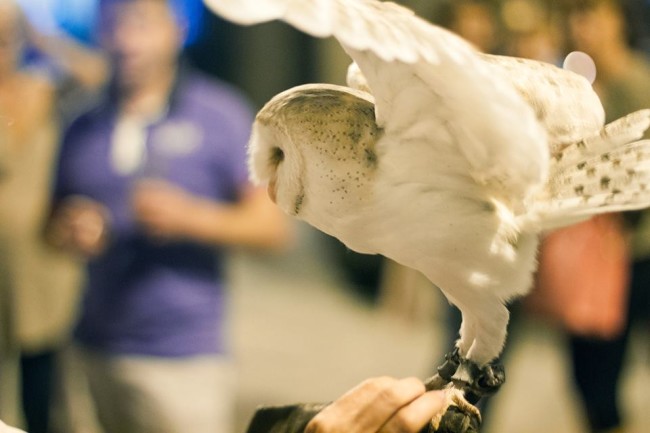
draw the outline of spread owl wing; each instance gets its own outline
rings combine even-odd
[[[549,159],[545,132],[535,117],[533,111],[500,73],[483,61],[469,44],[454,34],[420,19],[411,11],[394,3],[371,0],[205,0],[206,4],[225,18],[245,25],[278,18],[315,37],[334,36],[359,67],[376,101],[377,123],[387,132],[403,139],[428,136],[432,142],[445,134],[465,157],[472,177],[480,184],[485,185],[492,194],[514,205],[521,203],[546,180]]]

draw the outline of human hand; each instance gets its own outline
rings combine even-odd
[[[444,409],[444,402],[445,396],[443,391],[436,391],[426,392],[424,385],[419,379],[409,378],[400,380],[386,377],[381,377],[367,380],[345,394],[323,410],[312,419],[305,429],[305,433],[417,433],[436,415]]]
[[[98,202],[82,196],[72,196],[62,201],[53,214],[47,229],[46,236],[50,243],[57,247],[69,250],[85,257],[93,257],[102,253],[106,248],[108,236],[109,214],[108,210],[105,206]]]
[[[132,195],[132,206],[136,220],[150,236],[164,240],[183,238],[189,236],[188,215],[192,215],[193,210],[196,206],[197,200],[194,196],[175,185],[163,180],[147,179],[139,182],[135,185]]]

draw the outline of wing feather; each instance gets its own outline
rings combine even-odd
[[[261,20],[280,19],[315,37],[334,36],[359,66],[376,101],[377,122],[388,132],[405,137],[415,132],[431,134],[427,139],[436,144],[436,135],[443,127],[455,140],[456,149],[464,155],[470,167],[469,171],[477,182],[483,185],[488,193],[514,207],[521,204],[542,186],[548,175],[549,154],[546,134],[531,108],[505,78],[487,64],[470,45],[459,37],[416,16],[411,10],[393,3],[373,0],[205,0],[207,5],[220,14],[241,24],[250,24],[256,17]],[[262,9],[246,17],[240,18],[253,9]]]
[[[245,0],[204,0],[205,5],[225,19],[235,22],[242,25],[251,25],[282,18],[292,0],[277,0],[267,1]]]

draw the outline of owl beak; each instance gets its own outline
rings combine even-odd
[[[272,178],[269,182],[267,187],[267,191],[270,198],[273,203],[276,203],[277,196],[276,185],[276,179]]]

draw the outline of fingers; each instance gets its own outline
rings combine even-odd
[[[108,212],[104,206],[97,202],[83,197],[70,197],[61,203],[53,217],[48,236],[51,242],[58,247],[66,248],[86,256],[95,256],[103,251],[107,237]]]
[[[380,429],[379,433],[393,433],[416,432],[421,431],[426,424],[430,422],[433,417],[445,409],[444,401],[445,399],[442,391],[431,391],[422,395],[412,402],[402,408],[392,416],[384,426]]]
[[[183,237],[186,233],[188,221],[192,216],[192,210],[196,201],[192,195],[181,188],[164,180],[154,179],[144,179],[134,185],[131,202],[134,217],[141,227],[149,236],[158,240],[170,240],[176,238]]]
[[[385,377],[368,380],[350,391],[319,413],[308,425],[305,431],[307,433],[377,433],[401,409],[413,402],[425,393],[424,385],[418,379],[412,378],[399,380]],[[408,423],[417,423],[421,409],[420,404],[407,411]],[[397,420],[395,425],[403,425]]]
[[[87,255],[97,255],[101,250],[102,239],[105,234],[105,223],[104,218],[100,213],[93,209],[82,209],[72,223],[73,227],[73,242],[80,251]]]
[[[159,199],[161,188],[158,184],[151,180],[143,180],[134,185],[131,198],[131,202],[136,218],[142,216],[154,213],[159,206]]]
[[[146,203],[150,201],[154,202],[169,196],[182,196],[185,192],[183,189],[176,185],[167,181],[159,179],[142,179],[133,184],[132,199],[135,201],[139,201]]]
[[[369,410],[365,410],[359,414],[357,421],[360,426],[374,432],[378,430],[385,422],[402,407],[410,403],[425,392],[424,385],[418,379],[410,378],[399,380],[388,378],[382,378],[376,382],[368,382],[363,391],[372,396],[367,401]]]

